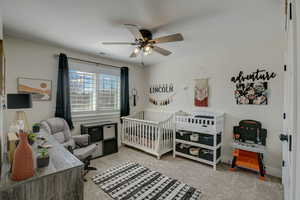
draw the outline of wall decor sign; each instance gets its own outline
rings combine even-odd
[[[245,75],[243,71],[240,71],[238,75],[234,77],[231,78],[231,82],[236,83],[236,88],[234,92],[235,99],[237,104],[242,104],[263,105],[267,105],[268,103],[268,81],[275,78],[277,74],[273,72],[269,72],[263,69],[257,69],[256,71],[249,74]]]
[[[168,84],[164,83],[165,84],[155,84],[151,86],[150,85],[149,94],[150,92],[149,98],[149,102],[153,104],[153,105],[162,106],[166,106],[170,104],[173,100],[175,95],[174,91],[174,87],[172,83]]]
[[[194,93],[195,91],[194,102],[195,106],[200,107],[207,107],[208,105],[208,94],[209,90],[208,79],[206,78],[204,79],[197,79],[195,80],[195,84]]]
[[[52,81],[50,80],[37,79],[25,78],[18,78],[18,92],[21,93],[27,93],[32,94],[32,100],[35,101],[49,101],[51,100],[52,88]]]
[[[152,85],[150,88],[150,94],[161,93],[170,93],[174,92],[174,87],[172,83],[170,84],[162,84]]]
[[[234,77],[231,78],[231,81],[235,83],[237,82],[241,83],[245,81],[268,81],[276,77],[276,73],[272,72],[267,72],[269,71],[257,69],[256,71],[251,73],[247,75],[244,75],[244,72],[242,71],[239,72],[238,76]]]

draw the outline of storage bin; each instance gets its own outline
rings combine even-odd
[[[211,146],[214,146],[214,135],[207,134],[201,133],[199,133],[199,143]],[[220,133],[216,135],[217,139],[217,145],[220,144],[221,140],[221,133]]]
[[[201,158],[209,161],[213,161],[213,151],[208,149],[202,148],[199,152],[199,158]],[[221,148],[218,148],[217,151],[217,155],[216,159],[218,159],[220,157],[221,153]]]
[[[176,134],[176,139],[184,140],[189,141],[190,141],[190,135],[192,135],[192,133],[183,131],[177,131]]]
[[[176,151],[181,152],[179,153],[189,154],[189,151],[190,145],[187,145],[179,143],[177,144],[176,145]]]

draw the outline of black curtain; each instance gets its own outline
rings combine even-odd
[[[127,116],[130,114],[129,97],[129,71],[128,67],[121,67],[121,83],[120,87],[121,89],[120,94],[121,98],[120,107],[120,117]]]
[[[58,76],[57,89],[56,108],[55,117],[59,117],[65,119],[71,129],[73,129],[74,128],[71,115],[70,97],[69,80],[69,72],[68,59],[66,55],[62,53],[59,55]]]

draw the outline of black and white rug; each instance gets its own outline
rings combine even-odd
[[[200,200],[201,192],[190,186],[186,184],[182,183],[177,180],[167,177],[160,173],[149,169],[137,163],[128,162],[110,169],[92,178],[93,182],[99,186],[100,188],[114,199],[117,200],[143,200],[141,199],[150,200]]]

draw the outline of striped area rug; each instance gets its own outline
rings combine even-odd
[[[177,180],[168,177],[158,172],[149,169],[137,163],[128,162],[110,169],[102,173],[97,175],[92,178],[93,182],[99,186],[100,188],[114,199],[117,200],[184,200],[200,200],[201,192],[190,186],[186,184],[182,183]]]

